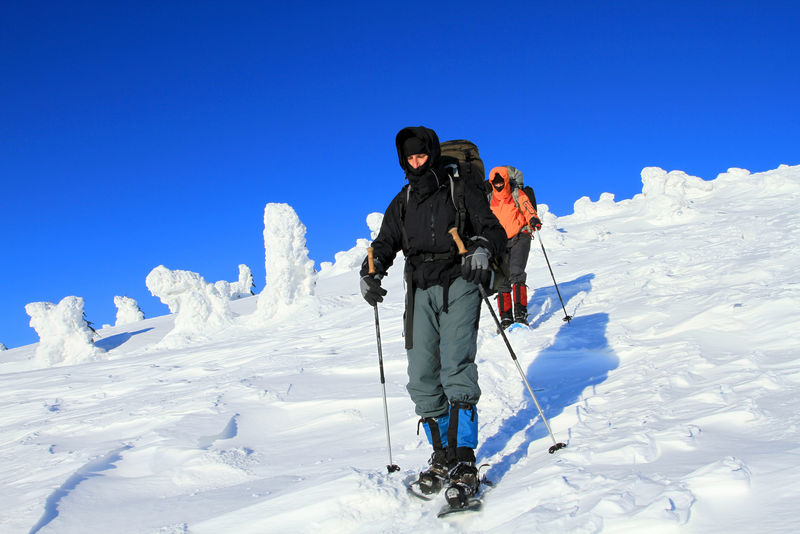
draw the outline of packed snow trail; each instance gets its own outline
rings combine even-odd
[[[124,533],[369,532],[794,532],[799,519],[800,356],[798,352],[800,239],[800,167],[784,167],[758,175],[735,169],[710,182],[652,169],[643,171],[644,193],[626,201],[579,199],[573,215],[557,218],[542,209],[546,248],[572,323],[566,323],[544,259],[533,250],[528,264],[531,328],[514,330],[508,336],[557,439],[569,445],[551,456],[547,432],[487,311],[483,309],[478,353],[481,388],[479,462],[492,464],[487,477],[496,482],[479,513],[437,519],[439,504],[409,498],[401,481],[423,467],[430,453],[405,390],[406,366],[402,335],[403,292],[400,261],[384,280],[389,293],[380,308],[387,395],[394,459],[402,472],[386,474],[386,444],[372,309],[359,296],[357,271],[367,240],[337,256],[337,264],[321,271],[315,294],[319,317],[285,315],[256,328],[246,320],[256,309],[257,296],[232,302],[233,323],[207,340],[167,348],[158,344],[173,327],[173,315],[102,329],[103,359],[78,364],[33,369],[34,346],[3,351],[0,363],[0,488],[0,532],[43,533],[114,532]]]

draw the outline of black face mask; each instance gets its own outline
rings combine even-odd
[[[505,183],[502,177],[498,174],[497,175],[496,173],[495,178],[492,182],[492,185],[497,192],[502,191],[504,187]]]
[[[406,165],[407,173],[414,176],[421,176],[425,174],[429,170],[430,166],[431,158],[429,157],[426,162],[422,165],[415,169],[409,164]]]

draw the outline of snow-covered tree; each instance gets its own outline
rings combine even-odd
[[[267,319],[278,313],[292,309],[306,308],[309,312],[315,306],[313,297],[316,281],[316,273],[313,268],[314,262],[309,259],[306,244],[306,228],[302,223],[293,208],[287,204],[279,203],[266,204],[264,215],[264,227],[266,282],[264,289],[259,295],[257,311],[257,318]]]
[[[375,212],[368,215],[366,219],[367,225],[370,231],[370,240],[362,238],[356,240],[356,245],[349,250],[336,253],[334,257],[334,263],[328,262],[323,262],[320,267],[320,276],[325,277],[338,275],[350,272],[355,268],[360,266],[366,256],[366,249],[377,236],[383,220],[383,214]]]
[[[366,221],[371,233],[370,237],[372,241],[377,237],[384,217],[382,213],[375,212],[368,215]]]
[[[230,309],[228,296],[221,294],[214,285],[207,282],[197,273],[180,270],[170,270],[162,265],[153,269],[146,278],[146,285],[151,293],[168,306],[171,312],[176,314],[174,328],[162,341],[162,345],[173,347],[180,345],[191,339],[204,336],[221,330],[233,323],[233,315]]]
[[[236,293],[233,295],[233,298],[242,298],[254,295],[254,291],[255,285],[251,269],[245,264],[239,264],[239,275],[238,282],[234,284]]]
[[[0,351],[3,351],[8,350],[6,346],[2,343],[0,343]]]
[[[93,340],[94,331],[84,316],[84,301],[82,297],[68,296],[63,299],[57,304],[46,302],[36,302],[30,303],[25,306],[26,311],[31,318],[30,323],[40,337],[40,341],[36,349],[34,358],[40,366],[49,366],[62,363],[72,364],[96,359],[104,351],[94,345]]]
[[[254,295],[253,289],[255,286],[251,270],[246,264],[240,264],[238,281],[232,283],[223,280],[217,281],[214,285],[220,294],[231,300],[235,300]]]
[[[114,303],[117,308],[116,321],[115,326],[136,322],[145,319],[145,315],[141,310],[136,300],[125,296],[114,296]]]

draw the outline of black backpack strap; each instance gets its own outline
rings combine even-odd
[[[405,195],[401,195],[401,218],[400,223],[403,245],[404,250],[409,250],[409,240],[407,232],[404,224],[407,206],[410,198],[411,188],[410,184],[406,184],[403,189],[405,190]]]
[[[526,194],[533,205],[534,209],[538,211],[538,208],[534,191],[532,187],[526,185],[522,187],[523,192]]]
[[[458,229],[458,233],[462,238],[466,237],[464,231],[466,224],[467,215],[464,194],[464,184],[463,179],[455,179],[451,174],[450,177],[451,196],[456,212],[456,228]]]

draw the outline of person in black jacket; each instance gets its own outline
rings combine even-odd
[[[409,382],[407,388],[433,450],[429,468],[421,473],[418,481],[421,492],[430,493],[438,492],[446,481],[450,483],[445,496],[452,506],[462,506],[477,489],[478,479],[474,451],[478,444],[476,404],[481,397],[475,360],[481,299],[477,284],[487,287],[491,276],[489,264],[491,258],[502,254],[506,243],[505,231],[491,211],[483,191],[468,184],[463,185],[466,220],[458,221],[458,211],[451,193],[451,177],[441,164],[439,138],[433,130],[423,127],[407,127],[397,133],[396,146],[399,160],[409,182],[388,206],[378,235],[372,243],[376,272],[370,275],[366,258],[361,270],[361,290],[366,301],[375,307],[387,292],[379,284],[400,249],[406,257],[405,274],[407,288],[405,329]],[[459,255],[449,230],[454,227],[463,228],[461,236],[469,250],[463,257]]]

